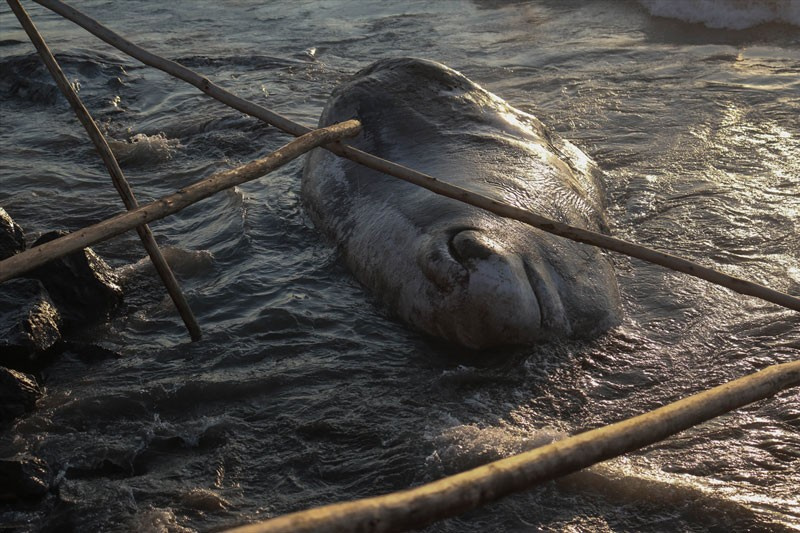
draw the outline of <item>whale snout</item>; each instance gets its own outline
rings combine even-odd
[[[492,346],[528,344],[542,337],[542,311],[524,259],[515,253],[507,251],[488,235],[476,229],[466,228],[449,232],[436,243],[427,243],[426,251],[418,256],[418,263],[426,276],[440,291],[435,323],[437,329],[434,333],[471,348],[478,349]]]
[[[480,260],[486,259],[498,253],[496,245],[484,237],[478,230],[470,229],[454,232],[450,239],[449,246],[451,255],[458,261],[466,266]]]

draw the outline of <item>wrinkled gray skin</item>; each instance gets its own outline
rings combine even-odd
[[[542,339],[593,335],[617,323],[620,304],[614,268],[599,250],[554,236],[513,220],[505,219],[366,168],[317,148],[307,159],[302,186],[304,199],[315,223],[338,243],[349,268],[395,315],[420,330],[474,349],[534,343]],[[581,151],[544,127],[535,117],[517,110],[457,72],[435,62],[405,58],[378,61],[336,89],[322,113],[320,127],[353,118],[362,121],[363,131],[349,143],[360,149],[502,201],[572,225],[605,232],[598,168]]]

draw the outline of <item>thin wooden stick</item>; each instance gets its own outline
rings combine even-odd
[[[433,192],[483,209],[504,217],[515,219],[547,232],[576,241],[607,249],[697,277],[745,295],[753,296],[800,312],[800,298],[701,265],[695,262],[603,234],[567,225],[518,208],[502,204],[490,198],[436,179],[428,175],[339,143],[324,148],[366,166],[425,188]],[[214,84],[206,78],[177,63],[163,58],[141,48],[77,10],[58,0],[33,0],[75,23],[109,44],[144,63],[191,84],[210,96],[231,107],[273,125],[286,132],[296,136],[310,129],[263,107],[243,99]]]
[[[351,120],[307,133],[265,157],[236,168],[216,173],[175,193],[106,220],[16,254],[0,262],[0,283],[54,259],[120,234],[151,221],[166,217],[216,193],[257,178],[283,165],[315,147],[337,141],[357,134],[361,127],[359,121]]]
[[[800,298],[770,288],[754,282],[735,277],[686,259],[659,251],[604,234],[576,227],[543,217],[535,213],[502,203],[490,198],[450,184],[400,165],[352,148],[344,146],[342,150],[345,157],[369,167],[418,185],[438,194],[484,209],[498,215],[520,221],[547,232],[575,241],[588,244],[636,258],[696,277],[730,289],[738,293],[754,296],[796,311],[800,311]],[[334,146],[331,150],[337,153],[339,146]]]
[[[457,515],[552,479],[580,470],[594,464],[662,440],[674,434],[737,408],[774,395],[783,390],[800,384],[800,360],[768,367],[761,371],[678,401],[636,417],[577,435],[449,477],[411,489],[381,496],[315,508],[282,516],[263,522],[230,529],[227,533],[271,533],[394,532],[423,527],[432,522]]]
[[[49,48],[27,13],[17,0],[6,0],[32,42],[62,93],[66,98],[91,139],[107,168],[113,183],[128,210],[136,208],[138,203],[117,161],[104,137],[79,97],[67,79]],[[202,335],[198,323],[171,269],[162,254],[149,227],[145,225],[136,228],[142,242],[179,313],[193,341],[199,340]]]

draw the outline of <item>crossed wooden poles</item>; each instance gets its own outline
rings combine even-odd
[[[128,211],[0,261],[0,283],[42,264],[135,228],[194,341],[201,337],[200,329],[171,271],[156,244],[147,223],[165,217],[218,192],[265,175],[314,148],[320,146],[348,159],[443,195],[560,236],[658,264],[800,312],[800,298],[702,266],[698,263],[585,229],[570,226],[500,202],[343,144],[339,141],[357,135],[362,126],[355,120],[313,130],[227,91],[185,67],[144,50],[59,0],[33,0],[69,19],[126,54],[185,81],[223,103],[266,122],[298,138],[265,157],[236,168],[218,173],[149,204],[139,206],[105,139],[62,72],[51,52],[18,0],[7,1],[98,150]],[[622,422],[570,437],[543,447],[407,491],[304,511],[236,529],[240,533],[291,531],[399,531],[416,527],[472,509],[518,491],[658,441],[711,418],[800,384],[800,360],[765,368],[766,369]]]

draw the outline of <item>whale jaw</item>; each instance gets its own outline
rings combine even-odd
[[[542,316],[537,297],[527,279],[524,266],[518,256],[503,257],[496,254],[474,263],[469,273],[469,281],[465,288],[464,303],[453,315],[453,340],[468,348],[480,349],[501,345],[522,345],[534,342],[542,337]]]
[[[427,278],[436,286],[437,297],[433,299],[430,319],[420,320],[421,316],[411,317],[418,327],[436,336],[440,336],[471,349],[482,349],[497,346],[530,344],[543,338],[543,315],[538,296],[529,276],[530,269],[519,255],[507,252],[487,235],[476,229],[451,230],[449,240],[437,239],[438,243],[425,242],[423,250],[418,255],[418,264]]]

